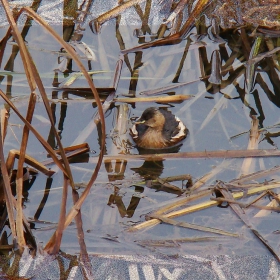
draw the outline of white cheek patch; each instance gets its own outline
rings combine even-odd
[[[179,140],[177,139],[184,138],[186,135],[186,127],[180,119],[176,116],[175,117],[176,121],[180,122],[178,123],[179,133],[178,131],[177,135],[173,136],[170,141],[172,142],[176,142]]]

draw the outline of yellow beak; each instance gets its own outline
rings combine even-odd
[[[145,123],[145,120],[141,120],[143,121],[135,121],[134,124],[141,124]]]

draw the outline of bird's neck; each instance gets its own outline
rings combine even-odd
[[[141,140],[138,144],[138,146],[143,147],[159,148],[163,148],[167,146],[166,140],[163,136],[161,130],[156,129],[151,127],[149,127],[141,139]]]

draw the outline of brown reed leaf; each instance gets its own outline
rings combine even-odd
[[[97,176],[101,165],[104,152],[105,142],[105,122],[104,115],[98,93],[87,71],[72,47],[67,44],[46,22],[29,8],[26,7],[21,9],[21,11],[24,11],[33,18],[49,32],[63,47],[71,56],[72,58],[83,73],[91,89],[96,100],[98,106],[98,110],[101,122],[102,137],[101,142],[101,147],[98,161],[96,165],[95,169],[89,182],[86,188],[77,202],[71,209],[66,218],[66,222],[64,224],[64,229],[69,225],[76,215],[87,196],[89,192],[91,187]],[[47,251],[51,252],[53,247],[56,243],[56,232],[54,234],[45,247]],[[70,177],[67,175],[68,179]]]
[[[55,172],[51,170],[48,168],[46,168],[44,164],[42,164],[32,157],[26,154],[24,156],[24,162],[29,165],[41,172],[47,176],[52,176]],[[11,171],[12,171],[16,157],[18,159],[20,155],[20,151],[18,150],[12,149],[11,151],[10,149],[6,162],[7,168],[9,175]],[[55,162],[53,161],[53,159],[51,163]]]
[[[64,167],[58,159],[52,148],[48,143],[37,131],[30,123],[26,121],[24,117],[22,116],[18,110],[14,105],[7,97],[2,90],[0,90],[0,94],[1,96],[13,110],[18,116],[21,120],[29,129],[36,137],[43,146],[49,153],[50,154],[54,161],[66,176],[68,176],[66,171]]]
[[[23,182],[23,166],[25,159],[25,154],[28,141],[29,134],[29,130],[27,126],[25,125],[23,129],[22,140],[20,150],[16,180],[16,189],[17,193],[16,208],[17,212],[16,221],[16,226],[18,241],[19,246],[24,247],[26,244],[23,232],[23,225],[22,221],[23,217],[22,208],[22,204]],[[31,123],[35,107],[36,101],[36,95],[35,93],[31,93],[30,95],[26,119],[27,122]]]
[[[4,141],[6,134],[7,130],[8,120],[9,115],[7,110],[6,108],[2,108],[0,114],[1,114],[0,117],[1,127],[2,143],[4,143]]]
[[[2,0],[7,16],[13,31],[13,35],[19,47],[26,74],[32,94],[35,89],[37,84],[39,90],[41,94],[49,119],[51,123],[51,127],[53,131],[59,146],[62,151],[62,158],[64,162],[65,171],[70,181],[73,188],[74,184],[70,167],[67,159],[64,153],[62,144],[59,136],[56,130],[53,118],[52,113],[45,90],[35,65],[34,64],[29,52],[27,49],[23,39],[20,34],[15,21],[12,16],[10,9],[6,0]],[[34,13],[35,13],[30,7],[29,9]],[[20,15],[23,10],[19,12]],[[20,162],[23,163],[23,160]]]
[[[64,174],[63,188],[61,204],[60,211],[59,222],[56,230],[55,233],[56,239],[55,237],[56,242],[55,243],[48,251],[49,254],[58,254],[60,247],[63,233],[65,220],[66,216],[66,206],[67,200],[68,184],[68,180],[66,176]]]
[[[8,175],[7,167],[5,163],[4,153],[3,148],[2,135],[0,135],[0,162],[2,177],[1,181],[3,182],[4,191],[6,199],[6,204],[9,220],[10,228],[12,233],[13,241],[15,241],[17,237],[17,236],[14,213],[13,200],[13,196],[11,191],[9,173]],[[0,132],[1,134],[1,130],[0,128]]]
[[[34,77],[32,74],[32,72],[30,64],[28,60],[29,54],[28,56],[28,51],[26,47],[23,39],[18,29],[12,13],[10,9],[9,4],[7,0],[1,0],[2,4],[4,8],[10,25],[13,32],[13,36],[17,43],[19,47],[20,52],[22,59],[22,61],[30,88],[31,92],[32,92],[36,89],[36,85]]]

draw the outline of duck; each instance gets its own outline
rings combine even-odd
[[[171,147],[173,147],[185,139],[188,133],[188,129],[178,117],[174,115],[169,111],[161,108],[150,107],[150,108],[145,109],[140,118],[137,119],[130,130],[130,134],[132,138],[138,147],[144,149],[165,149]]]

